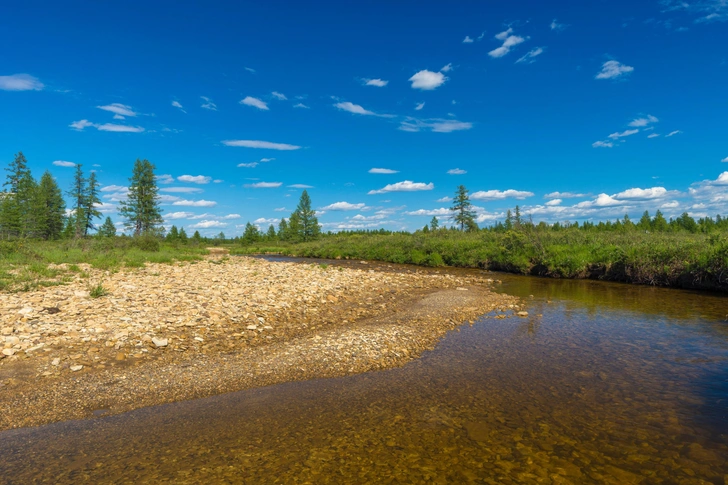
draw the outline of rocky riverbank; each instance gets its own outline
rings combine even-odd
[[[70,284],[24,293],[0,294],[0,429],[32,426],[60,420],[82,418],[287,381],[338,376],[401,365],[433,346],[445,332],[488,311],[521,312],[518,300],[489,290],[494,281],[469,275],[381,272],[362,264],[360,269],[311,264],[274,263],[256,259],[219,257],[191,263],[149,264],[144,268],[111,273],[84,268],[88,275]],[[100,283],[107,292],[102,296],[91,290]]]

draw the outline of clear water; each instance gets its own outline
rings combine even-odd
[[[502,290],[530,301],[529,318],[485,318],[451,333],[432,351],[402,368],[342,378],[286,384],[144,409],[120,415],[0,433],[0,483],[399,483],[660,483],[669,484],[728,483],[728,299],[717,295],[585,281],[562,281],[500,275]]]

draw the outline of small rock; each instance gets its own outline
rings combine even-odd
[[[9,349],[7,348],[2,350],[2,354],[6,356],[11,356],[15,354],[16,350],[14,349]]]
[[[255,325],[248,325],[246,328],[249,330],[256,330],[257,328],[257,326]]]
[[[84,366],[80,364],[76,365],[74,365],[70,367],[70,370],[74,372],[80,371]]]
[[[517,316],[522,317],[526,317],[528,316],[528,312],[524,311],[519,311],[518,313],[517,311]]]
[[[201,342],[204,342],[204,339],[200,337],[194,337],[194,340]]]
[[[166,339],[154,337],[152,339],[153,344],[157,347],[166,347],[168,344],[168,340]]]
[[[12,334],[13,332],[13,328],[11,327],[4,327],[1,332],[3,336],[8,336]]]
[[[88,291],[78,290],[73,292],[76,297],[83,298],[87,298],[91,295],[90,294]]]
[[[19,311],[18,312],[19,314],[24,315],[28,315],[32,313],[33,313],[33,309],[30,307],[25,307]]]
[[[56,358],[52,360],[51,365],[56,366],[58,366],[60,363],[61,359],[60,358]]]
[[[126,356],[124,353],[120,352],[116,354],[115,359],[115,360],[119,361],[123,361],[126,360]]]

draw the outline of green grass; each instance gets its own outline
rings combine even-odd
[[[118,238],[92,238],[81,240],[41,241],[18,240],[14,241],[0,241],[0,291],[28,291],[39,287],[64,284],[72,280],[74,275],[88,279],[89,275],[80,265],[87,264],[96,269],[115,272],[122,268],[141,268],[147,263],[168,263],[199,260],[208,251],[193,245],[174,245],[158,242],[157,243],[120,237]]]
[[[577,229],[568,229],[557,231],[532,229],[502,231],[480,231],[471,233],[443,230],[427,233],[418,233],[328,235],[313,242],[293,244],[255,245],[233,248],[232,254],[251,254],[274,253],[292,256],[334,259],[357,259],[410,264],[434,267],[443,266],[470,267],[557,278],[587,278],[643,284],[728,291],[728,236],[722,233],[707,234],[682,232],[648,233],[641,231],[593,231]]]

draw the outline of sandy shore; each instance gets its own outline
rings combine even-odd
[[[87,269],[89,276],[71,284],[28,293],[0,294],[0,429],[34,426],[62,420],[90,417],[276,383],[322,377],[333,377],[402,365],[433,346],[447,331],[488,311],[520,311],[517,299],[490,291],[494,281],[474,276],[456,276],[448,274],[380,272],[363,263],[360,269],[296,263],[275,263],[249,258],[211,258],[202,262],[167,265],[148,265],[144,268],[110,273]],[[88,292],[89,284],[103,283],[109,295],[93,299]]]

